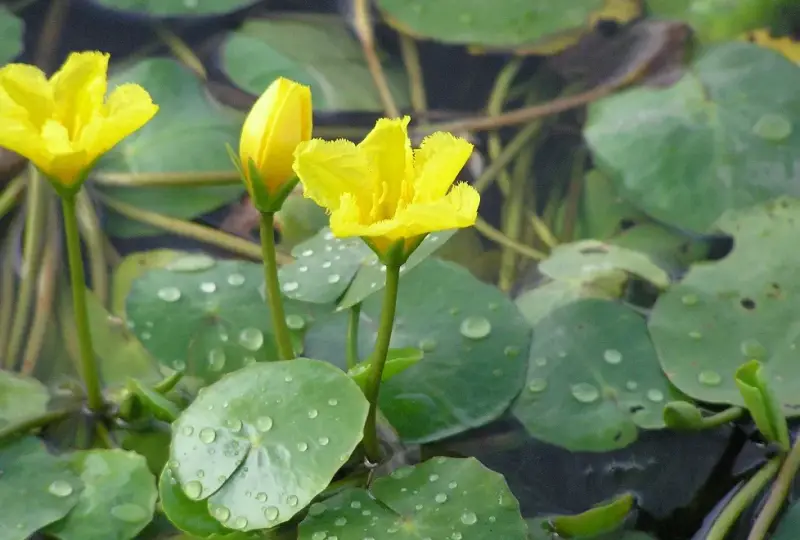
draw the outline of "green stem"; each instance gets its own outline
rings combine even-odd
[[[9,211],[16,207],[19,199],[27,184],[27,177],[23,174],[21,174],[9,182],[0,194],[0,218],[4,217]]]
[[[474,226],[475,230],[487,238],[501,245],[514,250],[521,255],[534,260],[542,260],[547,258],[547,254],[516,241],[508,237],[501,231],[494,227],[483,219],[478,217]]]
[[[75,323],[80,351],[80,371],[86,389],[87,403],[90,409],[95,412],[103,411],[104,404],[97,365],[96,365],[89,324],[89,319],[85,296],[86,288],[76,210],[76,199],[74,195],[62,197],[62,205],[66,243],[69,265]]]
[[[761,540],[765,539],[774,520],[781,509],[788,495],[800,465],[800,439],[797,439],[783,463],[769,495],[751,530],[747,540]]]
[[[395,315],[399,282],[400,264],[387,264],[383,305],[375,348],[370,359],[371,364],[369,376],[365,390],[365,395],[370,404],[364,432],[364,445],[367,457],[372,463],[378,463],[381,458],[380,444],[377,432],[377,412],[379,392],[384,368],[389,349]]]
[[[85,189],[77,194],[77,212],[79,219],[79,225],[83,238],[90,266],[92,289],[95,295],[105,308],[108,303],[109,290],[108,275],[108,263],[106,259],[104,245],[104,235],[93,203]]]
[[[14,299],[15,280],[13,258],[14,257],[13,248],[14,243],[12,234],[8,234],[4,240],[0,260],[4,261],[0,266],[0,368],[4,367],[4,352],[1,344],[7,343],[9,332],[11,331],[12,319],[15,304]],[[13,224],[11,226],[12,230],[17,227]]]
[[[540,126],[535,123],[531,123],[519,130],[498,155],[482,172],[473,184],[476,190],[481,193],[489,188],[498,175],[521,151],[527,147],[529,142],[540,132]]]
[[[359,363],[358,344],[358,336],[361,308],[361,304],[359,303],[352,306],[349,312],[348,329],[346,341],[346,359],[348,369],[352,369],[355,365]]]
[[[92,181],[101,185],[125,187],[190,187],[235,185],[241,182],[241,178],[237,171],[226,171],[164,172],[125,173],[113,172],[100,172],[92,174]]]
[[[730,530],[736,522],[741,514],[753,501],[775,475],[781,464],[781,457],[776,457],[771,460],[754,475],[729,502],[707,533],[706,540],[724,540]]]
[[[489,98],[486,109],[489,116],[496,116],[502,113],[503,105],[505,104],[507,95],[513,81],[521,69],[522,63],[522,58],[514,58],[505,65],[497,77]],[[502,141],[499,132],[494,131],[489,133],[487,147],[490,160],[494,161],[502,151]],[[508,199],[511,190],[510,185],[511,181],[509,173],[503,169],[498,175],[496,180],[504,196]]]
[[[720,412],[709,416],[702,419],[702,429],[708,429],[713,428],[730,423],[740,418],[743,413],[743,409],[739,407],[730,407]]]
[[[517,243],[522,243],[523,221],[525,212],[526,196],[530,188],[529,180],[532,179],[532,169],[535,147],[531,147],[521,153],[514,165],[513,174],[509,175],[510,181],[509,192],[504,201],[502,211],[503,227],[502,231],[505,236]],[[516,280],[519,263],[519,259],[517,251],[507,246],[502,246],[498,286],[501,290],[506,292],[510,291]]]
[[[279,355],[282,359],[289,360],[295,357],[288,327],[286,323],[283,303],[281,297],[277,269],[276,253],[274,239],[274,213],[266,212],[261,214],[260,227],[261,247],[268,303],[270,308],[277,341]]]
[[[16,423],[3,427],[0,431],[0,444],[10,439],[29,432],[35,429],[45,427],[50,424],[62,420],[79,409],[71,408],[45,412],[40,415],[24,419]]]

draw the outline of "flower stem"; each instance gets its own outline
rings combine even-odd
[[[348,328],[346,340],[346,359],[348,369],[352,369],[355,365],[359,363],[358,344],[358,334],[361,308],[361,304],[357,303],[351,307],[349,313]]]
[[[80,351],[80,364],[81,374],[86,390],[88,407],[95,412],[103,411],[104,404],[99,377],[99,372],[96,364],[89,325],[89,320],[85,297],[86,293],[86,288],[76,210],[76,200],[75,195],[62,197],[62,205],[67,249],[69,264],[75,322]]]
[[[274,237],[274,213],[268,212],[262,212],[260,223],[260,233],[263,264],[268,302],[272,316],[274,329],[276,336],[279,354],[282,359],[289,360],[295,357],[294,352],[285,318],[283,304],[281,298],[277,270],[277,264]]]
[[[784,503],[792,486],[793,481],[797,472],[800,467],[800,439],[795,441],[791,450],[784,461],[781,467],[772,489],[762,510],[758,516],[748,536],[748,540],[761,540],[765,539],[774,520]]]
[[[380,446],[377,433],[377,412],[379,392],[384,368],[389,349],[396,309],[399,282],[400,264],[387,264],[383,305],[375,348],[370,358],[371,366],[365,392],[366,397],[370,404],[364,432],[364,446],[368,459],[374,463],[379,463],[381,456]]]
[[[724,540],[732,527],[736,522],[741,514],[753,501],[777,472],[781,464],[781,457],[770,459],[741,489],[730,501],[719,515],[706,536],[706,540]]]

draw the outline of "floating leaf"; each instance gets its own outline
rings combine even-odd
[[[329,228],[323,228],[312,238],[298,245],[291,251],[296,260],[292,263],[279,268],[279,276],[283,293],[290,298],[306,302],[327,304],[339,300],[339,308],[348,308],[363,301],[370,295],[383,289],[385,285],[385,267],[380,263],[377,257],[360,238],[336,238]],[[405,264],[400,272],[406,273],[433,253],[447,241],[454,231],[444,231],[428,235]]]
[[[234,84],[253,95],[260,95],[269,84],[279,76],[287,77],[310,86],[314,97],[313,104],[315,110],[334,111],[383,111],[383,106],[365,61],[362,48],[342,18],[338,16],[317,14],[294,18],[285,16],[268,19],[252,19],[246,22],[241,29],[229,35],[222,46],[222,67]],[[383,62],[390,89],[399,107],[408,107],[408,85],[402,69],[391,62]],[[255,64],[252,58],[260,58]]]
[[[616,94],[592,104],[584,134],[598,164],[612,175],[621,194],[653,217],[673,225],[704,233],[728,209],[745,207],[784,194],[800,196],[800,185],[796,181],[795,162],[800,139],[800,94],[792,89],[800,87],[800,69],[778,53],[747,43],[734,42],[715,46],[701,54],[678,83],[667,89],[638,88]]]
[[[685,401],[673,401],[666,404],[663,411],[665,426],[671,429],[680,430],[698,430],[704,428],[703,415],[699,408],[692,403]]]
[[[795,275],[800,262],[800,254],[792,248],[800,234],[800,202],[792,199],[780,199],[748,209],[726,213],[717,224],[717,229],[734,236],[733,249],[723,260],[694,265],[682,281],[660,296],[649,318],[649,329],[664,372],[681,391],[700,401],[746,405],[734,381],[734,374],[741,364],[754,359],[764,363],[764,376],[788,415],[795,416],[800,408],[800,365],[797,361],[797,349],[800,344],[800,308],[794,300],[800,295],[800,283]]]
[[[566,538],[579,537],[593,537],[615,531],[621,527],[633,507],[635,500],[632,495],[626,493],[605,504],[598,505],[580,514],[565,516],[556,516],[551,519],[552,526],[558,534]]]
[[[382,384],[380,396],[381,410],[405,441],[418,443],[436,440],[485,424],[501,415],[520,390],[526,369],[525,354],[530,342],[530,328],[512,302],[499,290],[478,280],[460,266],[430,258],[401,280],[395,323],[391,341],[391,348],[416,347],[424,352],[424,360]],[[306,336],[306,350],[309,355],[317,355],[345,369],[344,347],[348,313],[340,313],[315,323]],[[362,305],[359,335],[359,357],[366,358],[373,347],[383,301],[376,294]]]
[[[152,173],[195,173],[205,175],[216,172],[233,175],[235,170],[225,150],[225,144],[237,144],[241,127],[241,119],[238,114],[210,102],[202,84],[187,68],[170,59],[147,59],[114,76],[110,82],[110,87],[131,81],[146,88],[160,108],[155,118],[138,131],[125,139],[101,159],[92,174],[130,175]],[[98,189],[120,201],[151,211],[176,218],[191,219],[231,202],[240,196],[245,190],[239,181],[232,185],[201,187],[125,187],[98,185]],[[162,234],[161,230],[126,219],[112,212],[108,216],[105,230],[114,237],[132,237]]]
[[[459,459],[438,457],[416,466],[399,469],[390,476],[378,479],[371,486],[371,492],[361,489],[350,489],[311,507],[308,516],[299,526],[299,540],[374,538],[382,539],[388,536],[396,540],[480,538],[501,538],[505,540],[527,540],[527,526],[520,514],[519,504],[510,491],[503,477],[485,467],[473,458]]]
[[[238,261],[216,261],[206,255],[194,254],[173,261],[164,268],[152,269],[134,282],[127,303],[128,321],[141,342],[157,360],[169,367],[210,382],[247,364],[279,358],[269,311],[258,289],[263,283],[263,269],[260,264]],[[299,341],[312,314],[313,305],[288,302],[286,306],[287,322],[295,339]]]
[[[574,302],[552,312],[535,326],[526,387],[512,408],[512,412],[533,437],[573,451],[606,451],[627,446],[637,438],[637,428],[656,429],[664,427],[661,409],[672,393],[669,384],[659,367],[655,351],[647,333],[646,321],[634,311],[620,304],[596,299],[587,299]]]
[[[788,426],[782,413],[781,408],[775,397],[765,376],[763,365],[757,360],[752,360],[739,367],[736,372],[735,381],[745,403],[757,427],[764,437],[769,441],[778,443],[784,451],[790,451],[790,440]]]
[[[0,465],[2,472],[0,479],[0,536],[3,540],[26,540],[43,527],[62,518],[76,505],[83,486],[78,477],[72,473],[66,460],[49,454],[41,441],[32,437],[26,437],[0,447]]]
[[[175,423],[171,453],[173,474],[180,482],[185,495],[192,500],[208,499],[209,513],[228,528],[244,531],[274,527],[292,518],[326,488],[336,472],[346,462],[361,439],[368,405],[360,389],[341,370],[321,361],[300,358],[293,360],[251,365],[228,375],[204,390]]]
[[[382,381],[386,381],[416,364],[418,362],[423,359],[424,353],[419,349],[411,347],[400,349],[392,349],[388,352],[381,379]],[[348,370],[348,376],[352,379],[364,390],[368,381],[372,365],[369,361],[365,361]]]
[[[160,475],[158,485],[161,507],[171,523],[179,529],[195,537],[206,538],[216,535],[222,535],[233,531],[224,527],[215,519],[209,515],[206,501],[191,500],[187,497],[173,475],[169,467],[165,467]]]
[[[23,21],[10,12],[6,7],[0,6],[0,66],[11,61],[21,53],[23,48],[23,34],[24,26]]]
[[[50,397],[47,388],[35,379],[0,369],[0,428],[45,413]]]
[[[515,302],[520,311],[531,325],[535,325],[550,313],[560,307],[585,298],[594,298],[612,300],[621,298],[627,278],[626,274],[619,270],[608,273],[602,277],[601,284],[554,280],[548,281],[532,289],[525,291],[516,298]]]
[[[794,502],[791,505],[783,516],[773,536],[773,540],[794,540],[800,536],[800,502]]]
[[[63,520],[53,524],[47,530],[47,534],[63,540],[132,540],[152,519],[158,494],[154,477],[148,468],[145,458],[137,453],[114,449],[110,450],[93,450],[77,452],[71,455],[72,466],[79,474],[86,488],[80,493],[77,504]]]
[[[646,280],[662,289],[666,288],[670,282],[668,274],[645,255],[641,253],[596,240],[583,240],[573,243],[560,245],[554,249],[549,257],[540,263],[539,271],[555,279],[582,283],[589,282],[614,270],[622,270]]]
[[[124,0],[92,0],[98,3],[118,11],[134,13],[160,17],[193,17],[201,15],[222,15],[245,8],[256,3],[256,0]]]
[[[527,51],[554,52],[577,42],[582,35],[588,32],[595,21],[602,18],[625,21],[638,15],[639,9],[637,2],[626,0],[619,1],[595,0],[564,0],[555,7],[547,0],[534,0],[523,2],[515,0],[500,0],[490,3],[479,0],[377,0],[378,6],[391,25],[406,33],[447,43],[478,45],[507,48],[525,46]]]
[[[764,25],[768,25],[776,14],[776,7],[777,3],[772,0],[740,0],[733,2],[726,0],[646,0],[649,13],[656,17],[682,20],[690,24],[698,37],[705,41],[719,41],[734,38],[746,31]]]
[[[163,268],[176,259],[189,255],[189,253],[167,249],[158,249],[149,251],[140,251],[127,256],[115,267],[112,278],[112,312],[120,317],[125,315],[125,302],[134,281],[153,268]]]

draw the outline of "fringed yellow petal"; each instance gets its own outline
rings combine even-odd
[[[465,183],[455,185],[447,196],[431,202],[417,203],[410,205],[397,215],[396,220],[401,225],[403,233],[402,237],[412,237],[436,231],[469,227],[473,225],[477,218],[477,212],[480,201],[480,195],[473,187]]]
[[[106,92],[109,55],[105,53],[95,52],[70,53],[62,68],[52,78],[50,82],[55,102],[55,119],[64,125],[67,129],[71,138],[77,138],[82,130],[102,107]]]
[[[415,153],[415,169],[416,173],[414,202],[424,203],[438,200],[446,194],[469,158],[473,150],[473,145],[467,141],[445,132],[437,132],[425,138],[420,147]]]
[[[0,68],[0,94],[4,94],[0,100],[0,118],[6,118],[11,115],[19,117],[20,110],[26,111],[26,117],[38,130],[52,114],[54,106],[52,92],[44,73],[36,67],[24,64],[10,64]]]
[[[314,139],[298,146],[295,154],[294,171],[303,183],[305,196],[312,199],[321,206],[331,211],[337,211],[344,194],[351,194],[359,207],[368,211],[372,201],[371,183],[373,176],[368,162],[352,142],[344,140],[328,141]]]
[[[358,145],[358,149],[364,154],[374,170],[373,189],[379,192],[378,201],[378,207],[373,209],[373,219],[380,220],[389,218],[393,216],[401,202],[404,193],[413,180],[413,154],[407,129],[411,118],[407,116],[400,119],[379,119],[375,126],[362,142]]]

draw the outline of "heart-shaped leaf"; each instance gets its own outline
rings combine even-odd
[[[8,371],[0,370],[0,428],[44,413],[47,409],[50,398],[47,388],[35,379]]]
[[[124,0],[92,0],[97,3],[118,11],[135,13],[158,17],[193,17],[201,15],[223,15],[249,6],[256,3],[256,0]]]

